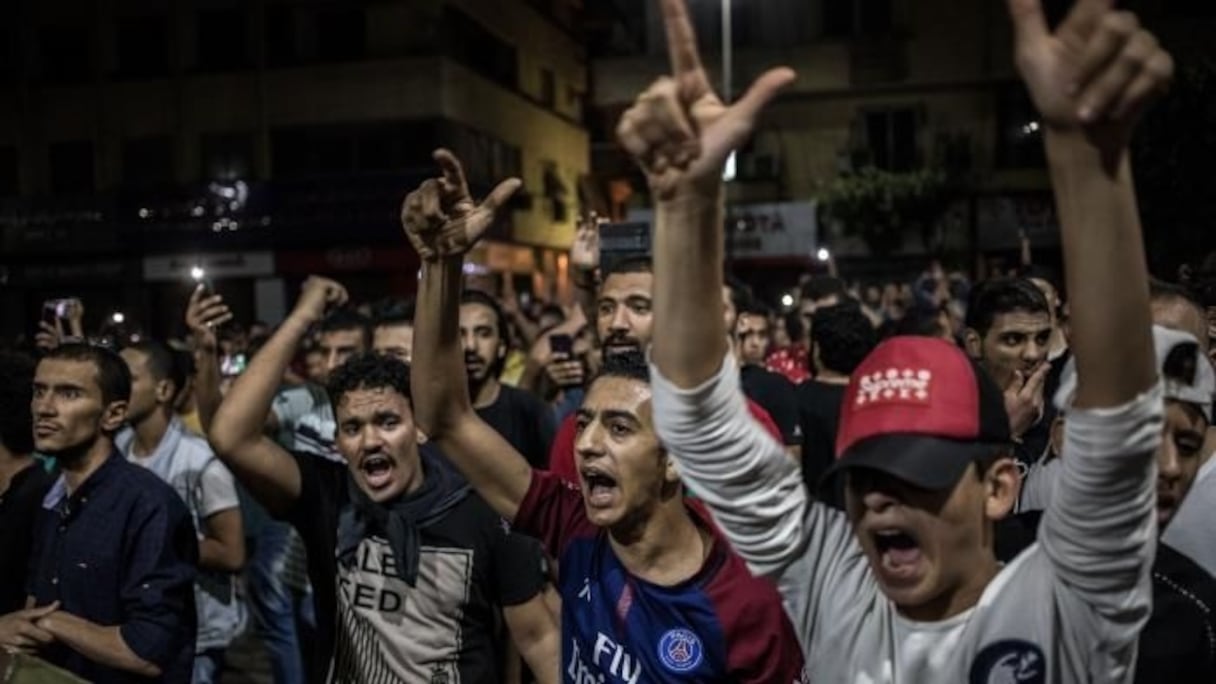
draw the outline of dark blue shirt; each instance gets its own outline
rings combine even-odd
[[[42,652],[45,659],[97,684],[149,682],[190,683],[192,673],[196,624],[193,590],[199,546],[187,508],[174,491],[149,470],[130,463],[115,453],[69,496],[62,476],[49,490],[37,518],[28,589],[39,607],[58,600],[62,610],[102,626],[119,626],[123,641],[137,656],[160,667],[163,676],[153,680],[95,663],[60,643]]]

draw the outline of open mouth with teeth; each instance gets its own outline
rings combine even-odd
[[[382,454],[373,454],[364,458],[360,464],[360,468],[368,485],[373,489],[379,489],[388,485],[391,479],[393,468],[393,463],[388,457]]]
[[[873,535],[874,543],[880,559],[880,567],[884,574],[894,579],[908,579],[914,577],[919,567],[922,555],[917,539],[912,535],[900,529],[892,528],[875,531]]]
[[[589,469],[582,472],[584,484],[586,501],[593,507],[601,507],[610,506],[614,501],[619,490],[616,480],[610,476],[598,470]]]

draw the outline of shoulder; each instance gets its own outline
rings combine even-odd
[[[162,514],[172,517],[189,517],[188,509],[175,489],[150,470],[128,462],[121,458],[114,465],[115,471],[112,486],[117,489],[120,500],[125,500],[130,508],[137,514],[151,515]]]

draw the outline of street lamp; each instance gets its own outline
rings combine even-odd
[[[722,9],[723,79],[722,98],[725,104],[730,104],[732,97],[733,69],[732,5],[732,0],[723,0]],[[732,151],[727,160],[723,172],[723,182],[732,182],[736,175],[736,153]]]

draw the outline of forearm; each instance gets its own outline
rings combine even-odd
[[[798,465],[788,457],[784,448],[749,414],[739,386],[739,371],[732,357],[721,354],[714,376],[698,386],[681,388],[657,368],[652,376],[653,401],[659,438],[679,466],[682,482],[709,507],[722,530],[756,575],[778,576],[801,554],[809,532],[805,519],[809,501]]]
[[[122,636],[120,626],[104,626],[95,624],[83,618],[60,611],[43,620],[39,624],[59,641],[88,659],[99,664],[148,677],[159,677],[162,671],[158,666],[143,659],[133,652]]]
[[[574,301],[586,321],[594,321],[596,314],[596,301],[597,279],[595,272],[590,270],[571,269],[572,275],[571,279]]]
[[[200,347],[200,352],[197,356],[195,383],[195,400],[201,426],[205,434],[209,432],[223,398],[220,391],[221,376],[216,347]]]
[[[415,317],[414,357],[415,363],[411,364],[411,382],[414,392],[415,413],[419,428],[432,439],[440,439],[449,428],[472,410],[467,384],[463,380],[466,374],[459,334],[459,304],[462,287],[462,257],[453,257],[425,263],[418,293]]]
[[[1124,147],[1117,156],[1104,155],[1080,134],[1047,133],[1047,154],[1059,213],[1068,290],[1072,303],[1071,344],[1077,358],[1079,385],[1075,401],[1079,408],[1123,405],[1147,390],[1155,383],[1147,273],[1128,150]]]
[[[504,617],[510,631],[513,643],[539,684],[554,684],[558,681],[560,642],[559,637],[560,631],[555,618],[549,611],[542,594],[523,605],[504,608]]]
[[[657,207],[654,243],[654,269],[655,277],[654,316],[656,323],[652,353],[653,361],[668,379],[679,388],[698,386],[715,375],[727,350],[725,323],[721,314],[722,304],[724,240],[723,198],[720,184],[718,193],[700,194],[689,191],[670,201],[661,201]]]
[[[239,449],[238,445],[255,441],[261,437],[268,413],[285,371],[312,322],[294,314],[287,319],[251,361],[248,367],[234,383],[214,414],[212,426],[208,433],[214,449],[220,454],[229,454]]]

